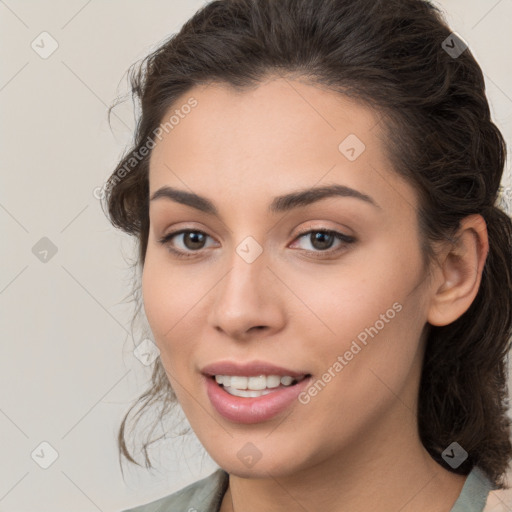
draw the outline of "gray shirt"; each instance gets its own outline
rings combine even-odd
[[[228,487],[229,479],[228,473],[220,468],[209,476],[191,484],[184,488],[170,495],[144,505],[127,510],[122,512],[218,512],[224,495]],[[468,476],[458,498],[450,512],[483,512],[489,492],[495,488],[482,470],[475,466]]]

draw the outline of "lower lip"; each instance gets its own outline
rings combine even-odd
[[[298,396],[309,384],[311,377],[307,377],[295,385],[280,388],[275,391],[259,397],[240,397],[231,395],[226,391],[211,377],[204,376],[207,394],[213,406],[220,415],[229,420],[237,423],[250,424],[266,421],[274,417],[288,408],[296,400]]]

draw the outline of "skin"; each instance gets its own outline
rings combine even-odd
[[[386,141],[376,112],[343,96],[303,81],[272,77],[253,89],[239,92],[222,83],[193,88],[169,109],[170,114],[193,95],[199,105],[155,145],[150,159],[150,195],[165,185],[208,197],[219,210],[219,218],[165,198],[150,201],[150,232],[142,280],[144,305],[168,378],[194,431],[212,458],[230,474],[229,487],[222,502],[221,511],[251,512],[300,510],[334,512],[378,510],[385,512],[449,512],[466,479],[443,468],[431,458],[419,439],[415,413],[427,321],[435,326],[451,323],[467,310],[476,295],[488,249],[485,221],[478,215],[467,217],[461,225],[458,244],[436,246],[438,257],[429,275],[423,266],[417,215],[418,198],[415,189],[396,174],[386,156]],[[228,421],[217,413],[208,398],[199,371],[206,365],[220,360],[249,361],[260,359],[320,378],[363,330],[375,324],[395,302],[403,307],[325,387],[305,405],[298,402],[271,420],[249,425]],[[273,197],[301,189],[333,184],[345,185],[372,197],[378,207],[353,197],[333,197],[281,214],[266,211]],[[208,234],[202,246],[180,234],[167,244],[194,257],[180,260],[158,241],[166,234],[184,228]],[[352,245],[335,240],[325,250],[304,232],[321,228],[334,230],[356,238]],[[337,147],[350,134],[355,134],[367,147],[355,161],[348,160]],[[238,245],[250,235],[264,250],[250,265],[235,252]],[[250,441],[262,456],[249,468],[236,455]]]

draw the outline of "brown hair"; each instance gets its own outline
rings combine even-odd
[[[389,146],[389,156],[397,172],[420,192],[419,220],[427,259],[433,258],[432,241],[451,240],[465,215],[482,214],[487,224],[490,248],[477,296],[466,313],[448,326],[429,328],[419,393],[418,420],[421,440],[432,457],[446,468],[460,474],[468,474],[474,465],[481,467],[498,488],[505,488],[503,478],[512,455],[507,389],[507,359],[510,348],[512,323],[512,220],[496,205],[506,154],[504,139],[491,119],[481,70],[470,51],[451,32],[437,7],[425,0],[216,0],[205,5],[179,31],[130,70],[132,94],[140,102],[141,112],[132,148],[122,158],[106,185],[106,203],[111,223],[138,238],[138,267],[143,268],[148,236],[149,153],[140,150],[148,146],[169,107],[194,86],[216,82],[229,84],[241,90],[259,83],[270,74],[300,78],[349,96],[375,108],[385,121]],[[159,419],[165,417],[177,400],[158,357],[153,368],[152,385],[126,413],[119,431],[119,452],[134,463],[125,443],[125,427],[131,411],[138,405],[135,423],[149,406],[160,404]],[[467,460],[454,470],[444,463],[441,453],[455,440],[469,453]],[[143,444],[146,466],[152,467],[146,450],[157,438]],[[459,49],[459,56],[448,49]]]

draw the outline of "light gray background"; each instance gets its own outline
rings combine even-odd
[[[0,226],[1,232],[0,315],[0,512],[113,512],[161,497],[212,472],[216,467],[194,437],[167,439],[158,448],[157,468],[153,472],[126,465],[124,481],[117,461],[116,434],[123,413],[149,381],[150,369],[133,356],[134,342],[129,334],[132,305],[123,301],[130,289],[129,257],[134,246],[129,238],[110,227],[93,192],[104,183],[131,138],[134,124],[131,99],[115,109],[111,132],[107,120],[107,108],[117,96],[127,93],[125,71],[175,31],[205,2],[201,0],[154,0],[146,1],[54,0],[50,1],[0,0],[0,97],[1,139]],[[512,0],[444,0],[438,3],[447,13],[451,26],[466,40],[484,70],[494,118],[510,145],[512,130],[512,89],[511,38]],[[512,511],[512,492],[493,493],[485,511]],[[48,237],[58,250],[45,264],[31,250],[41,238]],[[45,37],[45,49],[49,49],[49,37],[39,35],[46,30],[57,43],[59,48],[45,60],[30,46]],[[48,442],[59,456],[46,470],[38,465],[49,461],[51,451],[41,442]],[[512,186],[509,163],[504,186]]]

